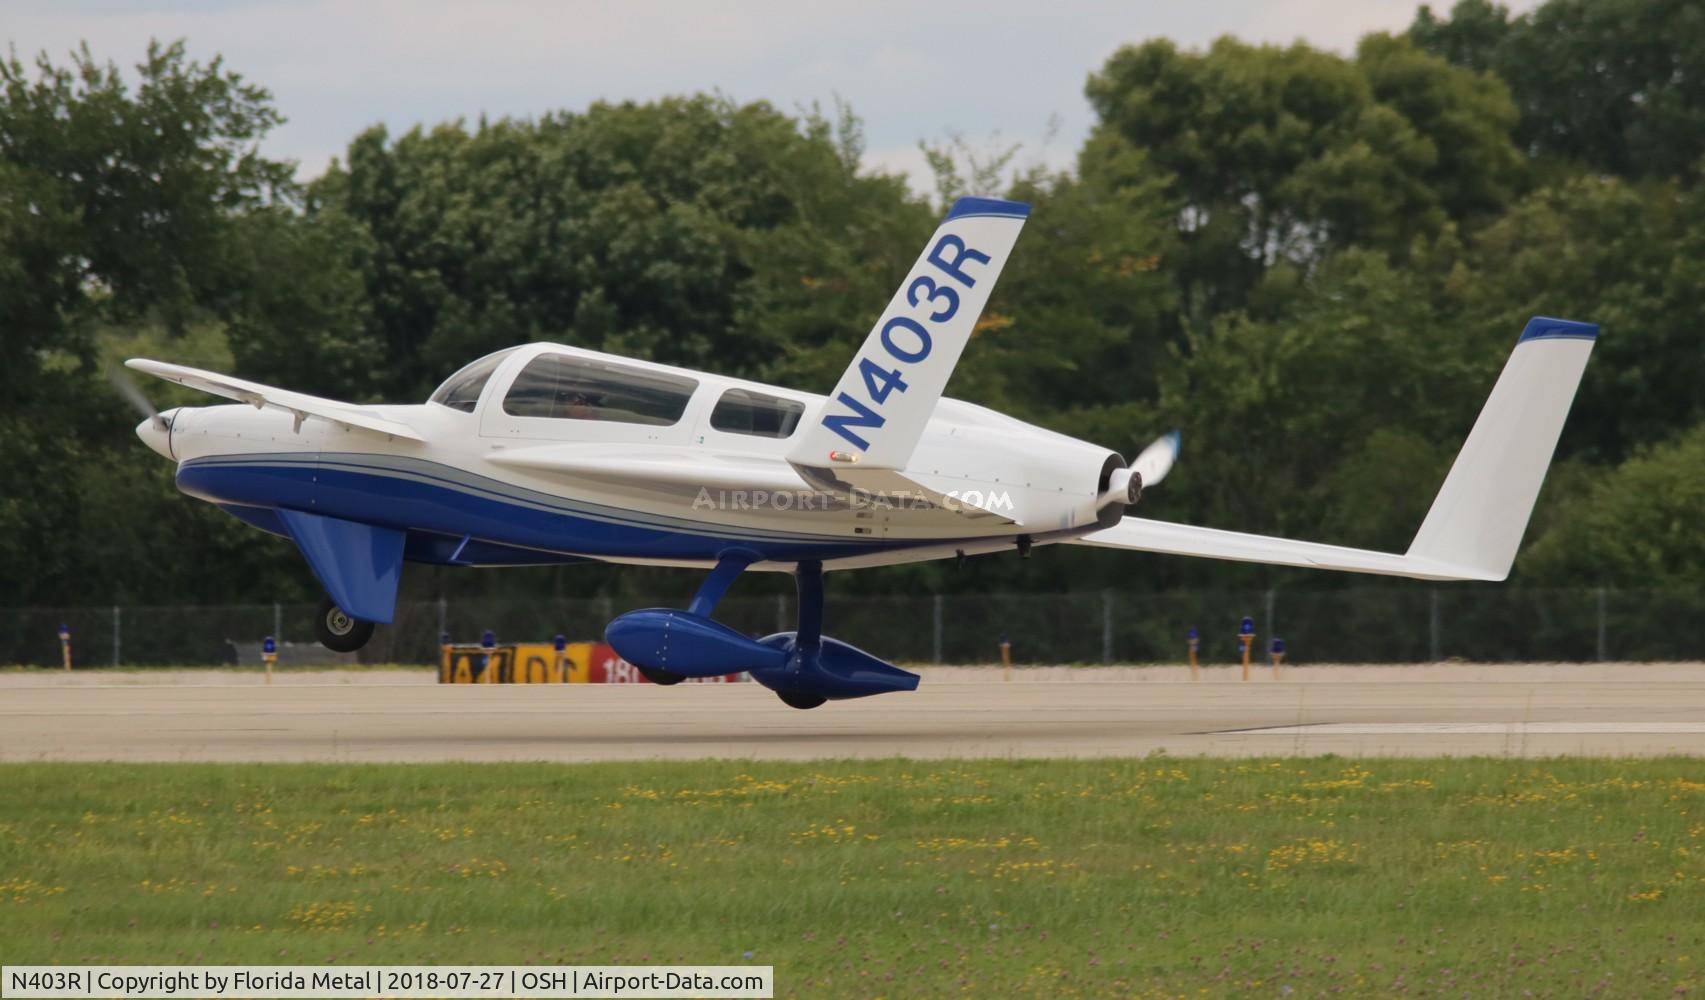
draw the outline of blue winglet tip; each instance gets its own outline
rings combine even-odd
[[[1020,219],[1027,219],[1031,207],[1026,203],[999,199],[967,196],[956,199],[943,221],[976,216],[993,216]]]
[[[1595,324],[1541,316],[1535,316],[1529,320],[1518,340],[1518,344],[1532,340],[1553,339],[1572,339],[1595,340],[1599,331],[1599,325]]]

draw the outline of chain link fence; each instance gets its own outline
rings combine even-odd
[[[1010,642],[1013,661],[1020,664],[1181,662],[1188,628],[1199,629],[1203,662],[1232,662],[1237,656],[1236,628],[1244,615],[1255,619],[1260,643],[1283,636],[1289,663],[1473,661],[1477,662],[1705,660],[1705,634],[1693,625],[1705,618],[1705,595],[1683,591],[1450,587],[1375,587],[1328,590],[1195,590],[1149,593],[1111,591],[1069,594],[830,596],[824,632],[902,663],[995,663],[1003,639]],[[0,664],[60,666],[60,625],[70,630],[74,663],[81,667],[234,664],[237,648],[272,634],[282,643],[313,644],[315,604],[0,609]],[[474,642],[489,628],[503,641],[548,641],[559,632],[573,640],[598,639],[608,619],[635,607],[679,605],[679,597],[651,602],[605,599],[400,601],[393,625],[381,627],[359,657],[365,663],[436,663],[440,634]],[[794,601],[785,596],[724,599],[714,617],[742,631],[758,635],[793,629]]]

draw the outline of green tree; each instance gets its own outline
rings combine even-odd
[[[1448,220],[1497,207],[1509,195],[1516,161],[1506,133],[1514,117],[1497,83],[1389,38],[1371,38],[1355,62],[1299,43],[1285,48],[1247,45],[1227,36],[1202,53],[1183,52],[1164,39],[1119,49],[1089,81],[1086,92],[1099,119],[1098,132],[1111,132],[1149,153],[1158,167],[1171,174],[1184,208],[1177,218],[1184,251],[1175,271],[1189,321],[1197,325],[1218,313],[1245,307],[1268,269],[1279,264],[1310,268],[1334,247],[1367,246],[1402,257],[1416,238],[1432,237]]]
[[[1700,425],[1667,442],[1639,452],[1618,467],[1598,474],[1589,488],[1566,498],[1553,525],[1520,556],[1518,567],[1523,578],[1638,588],[1705,587],[1705,533],[1698,530],[1705,517],[1705,425]]]
[[[372,307],[361,277],[360,262],[372,254],[367,233],[341,212],[311,209],[305,215],[285,206],[266,206],[234,219],[234,262],[249,278],[230,297],[228,337],[235,369],[260,381],[338,399],[363,400],[378,398],[384,389],[374,374],[384,368],[385,349],[370,328]]]
[[[1439,17],[1428,3],[1419,5],[1408,32],[1410,38],[1419,46],[1446,59],[1452,64],[1486,72],[1497,72],[1503,66],[1503,50],[1516,29],[1507,6],[1486,0],[1459,0],[1446,17]]]
[[[1549,0],[1530,12],[1512,16],[1507,8],[1481,0],[1462,0],[1443,18],[1423,4],[1408,32],[1418,45],[1463,66],[1495,72],[1510,86],[1521,112],[1518,141],[1539,160],[1557,159],[1630,178],[1696,177],[1705,149],[1705,8],[1692,0]]]
[[[1032,174],[1006,193],[1031,205],[1031,215],[950,385],[951,393],[1072,434],[1099,432],[1097,411],[1155,397],[1169,342],[1176,336],[1174,287],[1167,271],[1177,252],[1179,240],[1172,223],[1178,208],[1165,176],[1144,155],[1115,136],[1101,136],[1086,145],[1081,159],[1095,165],[1078,176]],[[1097,441],[1131,456],[1157,433],[1152,426],[1120,427],[1116,437]]]
[[[1564,454],[1582,453],[1596,461],[1620,462],[1635,445],[1658,442],[1705,418],[1705,400],[1697,388],[1705,382],[1705,358],[1698,349],[1697,317],[1705,313],[1705,193],[1681,191],[1669,182],[1634,186],[1611,178],[1582,178],[1534,192],[1474,238],[1465,259],[1466,271],[1454,288],[1465,325],[1514,334],[1532,314],[1556,315],[1600,322],[1604,326],[1565,432]]]
[[[1303,288],[1301,303],[1280,321],[1229,315],[1197,338],[1164,381],[1159,410],[1183,429],[1187,452],[1156,502],[1194,522],[1325,540],[1402,545],[1418,523],[1409,504],[1385,504],[1354,519],[1350,507],[1373,497],[1369,481],[1400,482],[1403,492],[1431,497],[1438,487],[1436,454],[1417,446],[1416,439],[1458,443],[1470,425],[1510,341],[1454,327],[1432,308],[1425,277],[1396,269],[1379,253],[1355,249],[1329,258]],[[1401,470],[1379,470],[1381,462],[1403,462]]]
[[[853,302],[844,292],[867,290],[861,271],[896,281],[916,243],[898,236],[917,231],[926,217],[895,178],[863,178],[830,123],[817,116],[800,123],[764,104],[738,105],[724,98],[701,96],[648,104],[594,105],[584,113],[551,113],[539,119],[415,129],[393,141],[383,129],[371,129],[351,143],[347,162],[313,185],[314,210],[339,214],[361,230],[359,268],[369,304],[366,326],[390,359],[381,390],[396,398],[416,397],[472,357],[515,343],[548,339],[737,374],[764,375],[832,339],[844,347],[860,336],[887,293]]]
[[[1474,223],[1503,209],[1519,192],[1525,178],[1525,164],[1511,137],[1519,116],[1509,93],[1491,74],[1464,72],[1401,38],[1381,33],[1365,36],[1358,46],[1356,64],[1368,80],[1374,101],[1397,112],[1422,136],[1433,152],[1420,180],[1438,206],[1452,221]]]
[[[0,603],[42,600],[100,600],[140,568],[127,562],[91,567],[83,561],[85,533],[93,526],[90,479],[112,469],[114,448],[137,449],[129,430],[137,420],[104,385],[98,372],[97,332],[152,323],[176,337],[208,318],[226,314],[248,282],[238,252],[238,218],[289,197],[292,165],[264,159],[255,152],[256,141],[280,119],[265,92],[214,61],[206,66],[186,59],[182,44],[153,44],[137,69],[134,89],[113,65],[100,63],[83,47],[62,67],[42,55],[28,68],[14,56],[0,60],[0,345],[6,360],[0,367],[0,473],[12,487],[0,496],[0,561],[16,569],[0,581]]]
[[[87,356],[92,344],[74,321],[90,311],[121,322],[156,314],[169,329],[180,329],[200,310],[217,304],[244,279],[229,257],[232,216],[289,193],[292,166],[259,157],[254,143],[282,119],[270,105],[270,95],[214,61],[206,66],[186,59],[182,43],[150,45],[133,94],[115,65],[98,63],[84,46],[64,68],[38,56],[33,74],[14,56],[0,61],[0,257],[8,263],[0,271],[0,319],[13,377],[28,377],[33,354],[45,348]]]

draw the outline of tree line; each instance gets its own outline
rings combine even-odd
[[[1697,331],[1705,296],[1705,11],[1687,0],[1553,0],[1519,16],[1484,0],[1464,0],[1446,12],[1421,6],[1407,32],[1368,34],[1351,54],[1222,38],[1200,51],[1159,39],[1127,45],[1090,73],[1084,91],[1097,119],[1071,170],[994,170],[929,146],[940,196],[993,193],[1031,202],[1033,215],[948,392],[1132,455],[1163,430],[1183,431],[1179,468],[1141,504],[1146,516],[1400,551],[1413,533],[1526,317],[1539,313],[1599,321],[1604,327],[1513,578],[1533,585],[1698,586],[1705,576],[1705,361]],[[821,391],[830,388],[943,208],[862,165],[862,124],[846,107],[793,112],[708,94],[356,135],[325,174],[304,183],[257,145],[282,119],[268,91],[222,63],[190,60],[182,43],[155,43],[130,78],[92,52],[0,60],[0,558],[0,606],[296,599],[316,591],[294,550],[174,491],[169,468],[130,434],[136,420],[103,374],[116,359],[144,353],[336,398],[412,403],[472,357],[523,341],[550,340]],[[1028,561],[1009,556],[854,574],[835,586],[870,591],[1270,585],[1305,579],[1293,570],[1043,547]],[[411,569],[404,586],[414,594],[628,593],[692,587],[686,575],[592,567],[494,574]],[[160,383],[143,387],[161,406],[208,401]],[[1311,587],[1355,582],[1308,575]]]

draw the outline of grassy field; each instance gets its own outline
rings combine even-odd
[[[1705,766],[1696,760],[1149,760],[790,764],[727,762],[545,766],[0,765],[0,957],[6,962],[773,963],[780,996],[1079,996],[1551,995],[1656,996],[1697,988],[1705,958]]]

